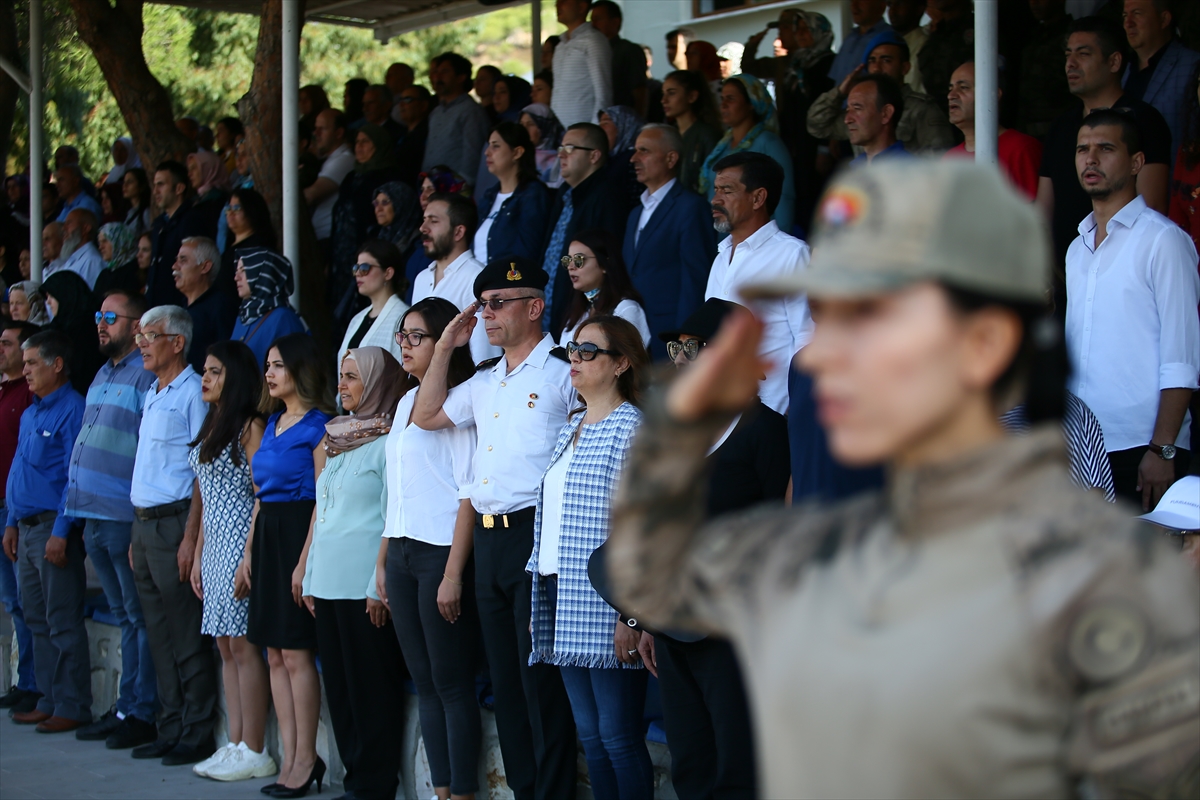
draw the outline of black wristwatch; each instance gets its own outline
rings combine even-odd
[[[1170,444],[1164,445],[1160,445],[1150,442],[1148,448],[1162,459],[1168,461],[1172,460],[1176,457],[1177,449],[1174,445]]]

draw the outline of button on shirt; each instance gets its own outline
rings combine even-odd
[[[552,95],[551,108],[564,128],[580,122],[596,123],[600,111],[612,104],[612,51],[608,39],[586,21],[572,31],[562,33],[554,54],[552,66],[556,91]]]
[[[559,433],[577,399],[570,381],[570,364],[549,353],[554,346],[553,338],[546,334],[525,360],[509,374],[503,357],[491,368],[479,372],[465,383],[451,389],[442,409],[457,428],[476,425],[478,440],[473,466],[474,478],[469,495],[475,510],[482,514],[505,514],[535,505],[542,477],[550,461]]]
[[[188,460],[189,444],[197,438],[207,412],[207,405],[201,398],[201,379],[188,364],[168,386],[160,390],[157,378],[152,384],[144,401],[131,488],[131,502],[137,508],[150,508],[191,498],[194,476]]]
[[[441,281],[434,285],[436,263],[432,263],[414,278],[412,300],[414,304],[428,297],[440,297],[454,304],[460,311],[475,301],[473,290],[474,281],[484,267],[468,249],[446,267]],[[501,355],[502,349],[488,342],[481,319],[472,333],[470,347],[473,360],[477,363]]]
[[[1200,369],[1200,323],[1196,311],[1200,290],[1196,250],[1189,236],[1166,217],[1151,210],[1140,195],[1115,214],[1099,247],[1095,247],[1096,221],[1091,213],[1078,226],[1079,235],[1069,247],[1066,262],[1066,340],[1073,369],[1067,387],[1092,410],[1103,428],[1106,450],[1113,452],[1146,445],[1152,437],[1162,389],[1197,388]],[[1185,449],[1190,445],[1190,426],[1186,418],[1174,444]]]
[[[20,519],[50,511],[59,513],[53,529],[53,536],[66,537],[72,521],[64,514],[70,454],[81,427],[85,404],[84,398],[67,383],[42,399],[36,396],[22,414],[17,448],[6,486],[7,526],[16,527]]]
[[[143,405],[148,391],[156,379],[154,373],[144,369],[140,351],[136,348],[115,365],[109,359],[104,362],[88,391],[81,429],[71,455],[66,505],[67,514],[73,517],[132,522],[134,517],[130,494]]]
[[[813,326],[805,295],[747,303],[739,294],[740,287],[774,280],[807,268],[811,251],[805,241],[781,232],[775,221],[771,221],[734,248],[731,236],[719,242],[717,255],[710,272],[705,295],[706,300],[713,297],[747,305],[765,325],[759,352],[774,365],[761,385],[760,398],[764,404],[781,414],[786,414],[788,406],[788,370],[791,359],[811,338]]]
[[[643,208],[639,218],[635,236],[635,247],[640,239],[641,233],[652,217],[655,211],[677,181],[676,177],[671,179],[652,193],[648,189],[643,192],[640,199]]]

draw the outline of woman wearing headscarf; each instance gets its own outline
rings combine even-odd
[[[773,217],[782,231],[790,234],[794,219],[795,187],[792,158],[780,137],[775,107],[764,84],[752,75],[740,74],[723,81],[720,97],[720,112],[722,121],[728,129],[702,167],[700,189],[711,202],[714,192],[715,164],[727,155],[744,151],[762,153],[775,159],[784,169],[784,183],[781,198]]]
[[[341,308],[341,312],[334,314],[333,324],[335,340],[340,338],[357,308],[350,303],[342,303],[347,296],[353,301],[355,290],[351,272],[359,245],[368,238],[368,229],[375,221],[373,204],[378,188],[387,182],[399,180],[401,176],[393,156],[393,144],[390,136],[381,126],[366,123],[359,128],[354,142],[355,166],[342,182],[334,208],[331,234],[332,254],[327,298],[332,308]]]
[[[31,280],[26,280],[12,284],[7,291],[7,299],[10,317],[16,321],[27,321],[38,326],[45,325],[48,319],[44,298],[41,292],[41,284]]]
[[[503,121],[516,122],[520,119],[523,109],[530,103],[532,88],[528,82],[521,78],[509,74],[496,79],[493,89],[491,108],[496,124]],[[484,157],[488,151],[489,143],[485,141],[480,159],[474,186],[474,196],[479,197],[497,184],[497,178],[489,171]]]
[[[61,330],[71,338],[72,350],[69,362],[69,376],[72,386],[84,397],[104,358],[100,352],[95,316],[99,306],[86,282],[78,274],[68,270],[59,270],[47,278],[41,287],[50,320],[44,325],[44,329]]]
[[[388,610],[376,592],[375,569],[388,508],[386,447],[396,405],[407,384],[398,361],[386,350],[373,346],[348,350],[341,362],[338,395],[346,414],[327,421],[322,445],[326,457],[316,480],[317,503],[300,566],[303,570],[302,597],[316,621],[317,644],[322,660],[322,676],[338,749],[353,780],[354,797],[393,798],[397,791],[403,728],[396,723],[403,716],[402,656]]]
[[[396,246],[403,254],[407,254],[410,248],[419,237],[419,230],[423,217],[423,211],[417,191],[405,182],[389,181],[376,189],[373,201],[374,224],[368,226],[367,234],[369,238],[384,240]]]
[[[235,252],[237,266],[235,273],[237,292],[241,300],[236,321],[230,339],[247,343],[260,363],[264,363],[272,342],[286,334],[305,332],[305,325],[289,304],[289,299],[294,290],[292,266],[286,258],[266,248],[252,247],[239,249]]]
[[[550,188],[557,188],[562,182],[557,149],[561,143],[565,130],[548,105],[541,103],[533,103],[524,107],[519,118],[520,124],[525,127],[536,147],[535,158],[539,178]]]
[[[108,292],[115,289],[124,289],[139,293],[143,284],[140,278],[137,259],[138,239],[128,227],[118,222],[111,222],[100,227],[97,244],[105,264],[105,269],[100,272],[96,279],[93,291],[97,304],[101,303]]]
[[[638,181],[631,159],[637,137],[645,123],[635,110],[626,106],[613,106],[602,109],[598,114],[598,124],[606,133],[610,147],[607,169],[609,173],[609,180],[626,199],[630,208],[637,205],[644,188]]]
[[[230,186],[229,177],[224,165],[219,157],[210,151],[201,151],[187,155],[187,169],[190,183],[196,197],[191,212],[198,215],[204,221],[205,229],[211,233],[215,233],[220,215],[225,205]]]
[[[128,170],[142,167],[142,163],[133,145],[132,139],[126,135],[116,139],[113,143],[111,149],[113,164],[106,176],[104,183],[109,184],[120,183]]]
[[[834,36],[830,20],[820,13],[797,9],[787,9],[780,14],[778,31],[781,43],[787,51],[787,55],[755,58],[755,52],[764,34],[757,34],[747,42],[741,65],[741,72],[774,82],[781,136],[791,152],[796,173],[797,201],[797,219],[806,226],[813,204],[824,186],[815,166],[820,141],[808,133],[806,121],[809,109],[816,98],[835,86],[828,74],[835,56],[832,49]]]

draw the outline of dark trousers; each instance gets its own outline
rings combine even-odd
[[[343,788],[364,800],[390,800],[395,797],[402,757],[402,664],[400,650],[391,626],[375,627],[366,613],[365,600],[328,600],[316,598],[314,602],[316,622],[315,628],[321,660],[323,682],[338,750],[346,769]]]
[[[183,537],[188,512],[185,508],[177,514],[147,521],[134,520],[131,532],[133,568],[149,641],[150,652],[156,674],[160,707],[158,722],[159,738],[193,747],[202,746],[211,739],[214,725],[217,688],[211,638],[201,633],[202,603],[193,592],[188,581],[180,581],[177,553]]]
[[[1117,497],[1134,502],[1139,512],[1142,507],[1142,494],[1138,489],[1138,468],[1143,458],[1148,451],[1148,445],[1126,450],[1109,452],[1108,457],[1112,473],[1114,487]],[[1180,479],[1188,474],[1191,460],[1191,451],[1179,449],[1173,460],[1175,479]]]
[[[655,637],[655,650],[668,746],[672,760],[672,781],[680,800],[752,798],[756,796],[755,756],[751,721],[740,668],[731,645],[723,640],[709,638],[691,643],[677,642],[661,635]]]
[[[91,720],[92,691],[89,642],[84,621],[84,603],[86,588],[85,554],[81,535],[74,531],[67,537],[66,566],[58,567],[46,560],[45,551],[55,522],[52,518],[34,525],[19,524],[18,565],[20,592],[26,623],[32,635],[36,685],[43,696],[38,703],[38,710],[55,716],[87,722]]]
[[[554,800],[574,797],[576,782],[576,732],[570,704],[558,667],[528,663],[532,648],[530,630],[532,585],[524,569],[533,548],[533,521],[489,529],[475,525],[476,592],[483,638],[494,690],[496,721],[507,781],[517,799]]]
[[[404,659],[418,691],[420,724],[434,787],[450,786],[452,794],[464,795],[478,792],[478,762],[481,738],[480,710],[475,694],[479,624],[475,598],[473,559],[468,561],[462,576],[461,616],[452,624],[445,620],[437,608],[437,593],[443,579],[451,546],[439,546],[406,538],[388,539],[386,571],[387,590],[393,623]]]

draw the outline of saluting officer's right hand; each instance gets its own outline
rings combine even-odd
[[[474,328],[478,321],[475,315],[479,306],[479,302],[472,302],[447,325],[436,345],[437,349],[444,350],[451,350],[469,343]]]

